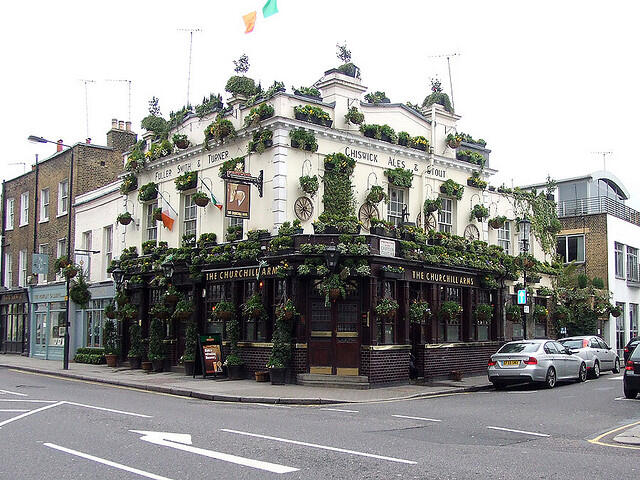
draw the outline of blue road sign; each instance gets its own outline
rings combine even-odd
[[[520,289],[522,290],[518,290],[517,297],[517,301],[518,305],[526,305],[527,301],[526,302],[527,298],[526,291],[525,289]]]

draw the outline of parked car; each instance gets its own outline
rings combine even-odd
[[[634,399],[640,391],[640,349],[634,349],[628,360],[625,364],[625,369],[623,379],[623,389],[625,397],[629,399]]]
[[[611,348],[601,337],[593,336],[577,336],[564,338],[557,340],[565,347],[570,348],[573,353],[585,360],[588,372],[593,378],[599,378],[601,371],[611,371],[614,373],[620,373],[620,361],[616,351]]]
[[[507,384],[526,383],[544,383],[547,388],[553,388],[559,380],[576,380],[584,383],[587,377],[587,369],[585,361],[557,342],[549,339],[512,341],[505,344],[492,356],[488,363],[488,377],[497,389],[504,388]]]
[[[640,337],[632,337],[626,345],[624,349],[623,355],[624,357],[624,364],[626,365],[631,355],[634,351],[636,346],[640,343]]]

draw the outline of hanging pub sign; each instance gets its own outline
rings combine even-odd
[[[250,185],[231,181],[227,181],[225,191],[225,216],[231,218],[250,219]]]
[[[204,379],[208,375],[212,375],[217,376],[218,373],[222,373],[222,349],[221,334],[211,334],[209,335],[201,335],[198,339],[198,350],[200,354],[200,361],[202,369],[202,374]],[[195,369],[194,371],[194,378],[195,376]]]

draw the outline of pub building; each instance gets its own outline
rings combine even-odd
[[[293,354],[289,367],[290,381],[308,385],[322,380],[364,386],[408,381],[412,353],[418,377],[441,378],[456,372],[483,372],[488,358],[507,339],[547,335],[547,318],[505,319],[505,307],[513,301],[514,285],[520,278],[500,269],[501,252],[517,256],[521,250],[515,207],[508,190],[487,188],[486,180],[495,174],[485,144],[455,133],[459,116],[437,103],[421,107],[392,103],[367,103],[364,98],[366,88],[359,79],[332,68],[316,84],[320,98],[271,89],[249,107],[244,96],[232,95],[227,109],[201,117],[189,114],[169,133],[185,135],[190,144],[165,156],[156,156],[134,172],[138,184],[119,203],[118,213],[130,212],[133,222],[121,230],[123,246],[140,248],[149,241],[177,248],[193,234],[202,253],[197,262],[176,254],[164,259],[161,266],[170,283],[192,300],[199,333],[222,333],[224,353],[230,352],[225,323],[214,314],[218,301],[233,301],[240,324],[239,356],[244,360],[247,376],[264,369],[271,352],[276,306],[291,298],[297,311],[292,322]],[[144,269],[118,274],[138,308],[144,337],[149,333],[149,309],[161,300],[165,287],[154,286],[153,275]],[[166,341],[170,346],[169,363],[176,365],[184,350],[184,321],[168,320]],[[255,317],[241,314],[241,306],[257,292],[267,314]],[[546,258],[538,240],[531,234],[524,243],[540,265]],[[529,271],[534,287],[549,285],[549,276]],[[153,183],[158,193],[139,201],[139,190]],[[236,135],[224,135],[225,119],[232,123]],[[147,132],[145,149],[153,151],[153,132]],[[210,199],[205,207],[197,206],[199,191]],[[127,328],[123,328],[123,356],[127,349]],[[533,290],[531,303],[545,303]],[[484,315],[475,314],[479,305],[488,306]],[[430,209],[426,201],[438,201],[439,209]],[[133,152],[123,157],[127,165]],[[131,288],[131,276],[139,277]]]

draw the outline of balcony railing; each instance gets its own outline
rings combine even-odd
[[[563,217],[578,216],[596,214],[609,214],[616,217],[634,224],[640,226],[640,212],[637,211],[611,198],[601,196],[581,199],[562,201],[558,203],[558,216]]]

